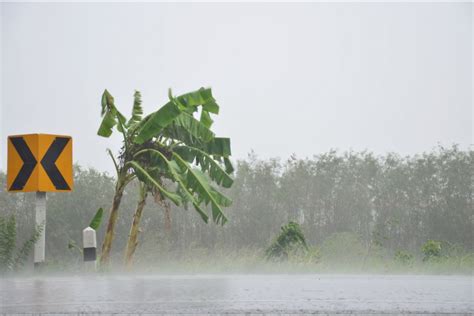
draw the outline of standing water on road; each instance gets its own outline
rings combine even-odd
[[[49,277],[15,278],[2,280],[0,295],[2,297],[0,313],[169,313],[173,314],[182,313],[317,313],[421,313],[458,313],[465,314],[474,313],[472,276],[358,275],[322,275],[310,274],[264,275],[223,275],[163,275],[75,277]]]

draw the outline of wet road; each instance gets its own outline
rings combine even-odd
[[[0,313],[160,313],[177,314],[214,313],[219,314],[258,313],[286,313],[290,314],[307,313],[454,313],[466,314],[474,313],[473,292],[473,276],[396,276],[374,275],[318,275],[300,274],[298,275],[191,275],[171,276],[167,275],[72,277],[42,277],[7,279],[0,279]]]

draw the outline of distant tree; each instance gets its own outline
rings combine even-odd
[[[206,225],[197,212],[190,213],[170,202],[172,219],[170,232],[166,230],[166,213],[154,211],[153,195],[149,190],[140,225],[142,247],[133,255],[153,263],[158,258],[172,257],[180,261],[194,251],[204,254],[251,249],[262,252],[274,239],[276,229],[297,218],[298,211],[304,214],[304,223],[300,224],[308,245],[320,246],[323,259],[336,254],[344,260],[353,260],[354,256],[364,257],[368,253],[377,254],[381,251],[393,259],[397,250],[422,256],[421,247],[429,240],[442,241],[442,255],[450,255],[452,244],[456,247],[456,255],[465,255],[473,250],[474,213],[473,196],[474,151],[451,146],[435,148],[428,152],[403,157],[396,154],[377,156],[363,152],[342,152],[332,151],[309,158],[301,159],[294,156],[287,160],[258,158],[253,152],[244,160],[237,161],[234,183],[230,189],[222,191],[234,201],[228,209],[229,222],[225,225]],[[46,241],[47,259],[64,265],[70,268],[81,263],[78,252],[67,250],[68,241],[73,240],[77,245],[81,245],[81,233],[100,206],[107,214],[115,192],[116,178],[102,172],[75,165],[74,170],[75,187],[73,193],[48,193],[48,235]],[[34,194],[26,193],[11,194],[6,191],[6,175],[0,171],[0,214],[15,215],[17,227],[17,244],[21,245],[30,237],[34,223]],[[124,190],[115,230],[114,248],[110,254],[115,258],[121,257],[129,239],[134,213],[139,203],[140,181],[132,181]],[[340,239],[335,243],[335,237],[347,233],[356,238]],[[98,240],[104,240],[105,228],[98,228]],[[165,178],[164,182],[169,189],[176,185]]]

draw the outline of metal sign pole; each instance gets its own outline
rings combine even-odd
[[[45,260],[45,241],[46,219],[46,192],[36,192],[35,211],[35,222],[36,228],[40,226],[42,230],[38,240],[35,244],[34,251],[34,265],[37,269]]]

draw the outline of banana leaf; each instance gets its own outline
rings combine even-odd
[[[108,137],[112,134],[114,126],[118,125],[116,129],[122,133],[125,133],[125,129],[124,126],[126,122],[126,118],[119,112],[115,106],[113,97],[106,89],[102,95],[101,108],[101,114],[103,118],[97,134],[103,137]]]
[[[142,105],[141,94],[139,91],[135,91],[134,96],[134,101],[132,111],[132,115],[128,122],[127,121],[127,126],[131,126],[132,124],[136,124],[140,122],[142,120],[143,110]]]
[[[201,207],[199,201],[194,197],[193,193],[189,190],[185,179],[183,179],[182,170],[175,161],[169,161],[160,151],[153,149],[145,149],[136,154],[138,156],[144,154],[150,155],[151,159],[156,160],[160,160],[167,164],[169,173],[173,175],[172,180],[176,182],[181,190],[181,191],[186,198],[186,200],[192,203],[195,209],[201,217],[207,224],[208,220],[208,216],[205,212]]]
[[[134,170],[140,180],[150,185],[155,187],[166,197],[172,201],[175,205],[179,206],[181,202],[181,200],[180,196],[175,193],[171,192],[167,190],[156,180],[141,166],[135,161],[133,161],[129,162],[129,164]]]
[[[231,155],[230,138],[224,138],[216,137],[210,141],[207,145],[207,150],[204,150],[210,155],[215,155],[220,156],[226,158],[230,156]]]
[[[214,222],[224,224],[227,220],[221,207],[230,205],[230,199],[224,199],[222,194],[216,194],[217,191],[211,186],[203,173],[199,170],[194,169],[176,153],[173,153],[173,157],[176,161],[179,166],[183,169],[187,169],[187,180],[188,188],[197,193],[201,201],[205,203],[206,205],[211,204],[212,215]]]
[[[227,172],[227,170],[233,170],[233,168],[229,168],[227,164],[225,165],[226,171],[222,166],[212,157],[208,154],[202,150],[189,146],[184,145],[174,148],[175,152],[180,154],[181,157],[188,162],[192,163],[196,159],[201,167],[201,170],[208,173],[211,179],[219,185],[229,189],[233,185],[233,180]],[[227,163],[231,166],[230,161]]]
[[[101,208],[100,207],[91,221],[89,225],[89,227],[97,231],[101,224],[103,215],[103,209]]]
[[[170,101],[165,105],[151,115],[146,121],[143,125],[138,127],[138,134],[133,141],[138,144],[142,144],[147,141],[159,134],[162,130],[174,121],[182,112],[182,111],[174,101]]]

